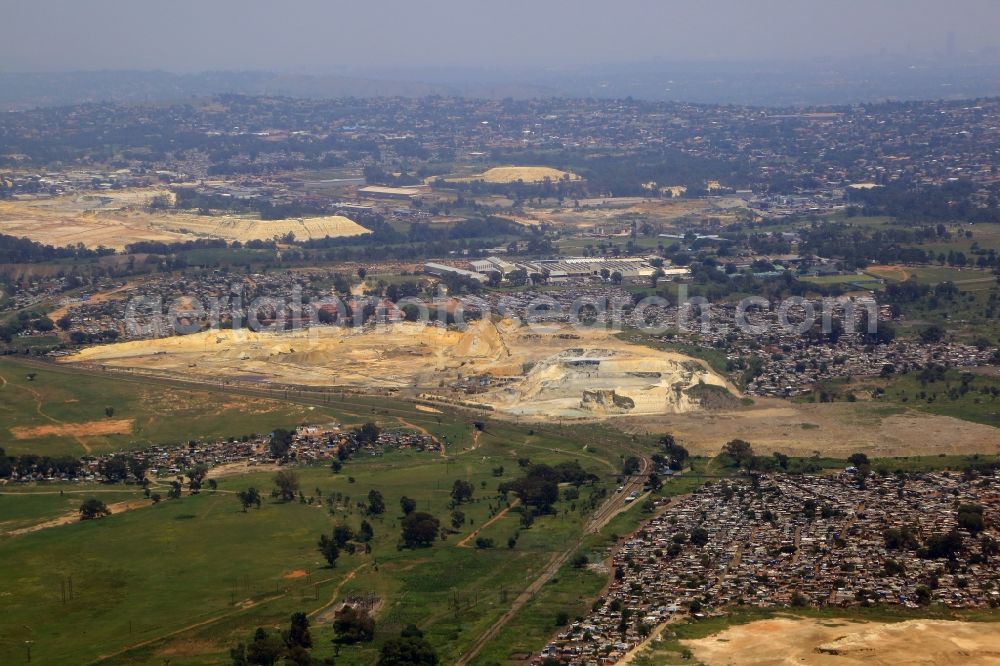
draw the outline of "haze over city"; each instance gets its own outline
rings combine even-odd
[[[161,69],[177,72],[259,69],[313,73],[439,67],[547,68],[658,59],[678,61],[797,61],[821,58],[870,57],[881,53],[915,55],[974,53],[999,46],[1000,5],[989,0],[936,1],[854,0],[831,2],[784,0],[719,0],[709,3],[686,0],[626,0],[614,3],[570,0],[492,2],[448,0],[420,3],[395,0],[370,3],[333,3],[316,0],[295,0],[280,3],[257,0],[144,2],[48,0],[44,2],[7,3],[0,26],[0,61],[6,71],[101,69]]]

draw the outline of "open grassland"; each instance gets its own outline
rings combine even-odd
[[[203,215],[186,212],[150,211],[148,205],[155,197],[170,196],[166,190],[143,189],[129,191],[68,195],[44,199],[0,202],[0,233],[21,237],[56,246],[69,246],[81,243],[88,248],[106,247],[121,250],[129,244],[141,241],[178,242],[199,238],[217,238],[233,241],[267,240],[292,234],[300,241],[315,238],[357,236],[371,232],[344,216],[329,216],[267,221],[252,217],[228,214]]]
[[[31,640],[34,664],[84,663],[193,664],[220,663],[231,645],[250,637],[255,626],[285,625],[290,613],[300,610],[312,613],[316,657],[333,656],[329,606],[348,597],[374,595],[378,628],[374,644],[341,648],[337,664],[372,664],[381,643],[412,621],[425,631],[446,664],[454,661],[566,544],[579,536],[587,516],[560,500],[557,515],[538,518],[532,527],[521,531],[515,548],[507,549],[506,539],[518,532],[519,515],[515,510],[486,525],[497,507],[496,484],[519,475],[517,457],[551,463],[574,458],[600,478],[595,488],[614,488],[623,438],[612,433],[569,428],[537,431],[489,421],[484,432],[473,438],[470,424],[446,414],[422,413],[427,420],[455,434],[448,439],[461,441],[445,457],[434,453],[397,452],[349,461],[339,475],[323,467],[296,467],[304,494],[313,504],[264,502],[262,508],[243,513],[231,492],[253,485],[266,491],[271,487],[270,473],[221,478],[219,490],[145,506],[96,521],[71,523],[0,539],[0,555],[5,563],[0,575],[5,611],[0,617],[0,663],[14,663],[24,657],[24,640]],[[467,522],[430,548],[398,551],[399,498],[405,495],[449,525],[449,492],[454,479],[464,479],[475,485],[475,500],[462,506]],[[314,548],[318,536],[342,521],[357,529],[363,517],[357,505],[373,487],[385,494],[387,513],[370,519],[375,531],[372,553],[343,554],[334,569],[327,568]],[[33,512],[43,521],[106,489],[69,486],[67,492],[85,490],[72,501],[58,495],[56,487],[40,485],[0,496],[0,520],[24,525]],[[462,540],[482,527],[477,535],[495,540],[496,548],[481,550]],[[114,499],[138,494],[118,486]],[[64,602],[62,593],[71,579],[73,595]],[[335,498],[332,516],[326,498]]]
[[[121,448],[185,442],[189,440],[237,436],[271,431],[274,427],[331,421],[336,415],[322,407],[309,407],[260,398],[246,397],[233,398],[209,392],[183,391],[146,383],[120,381],[114,377],[94,376],[62,371],[58,368],[20,362],[16,356],[0,357],[0,435],[7,454],[75,455]],[[113,408],[112,416],[107,416],[107,407]]]
[[[884,391],[884,395],[874,402],[868,403],[875,412],[880,405],[883,409],[912,410],[992,426],[996,429],[1000,428],[1000,378],[987,374],[972,374],[951,370],[945,373],[943,378],[930,381],[916,372],[898,375],[890,379],[876,378],[863,378],[841,379],[823,383],[822,387],[838,399],[846,399],[849,394],[864,397],[871,395],[873,391]],[[1000,430],[996,441],[1000,444]]]

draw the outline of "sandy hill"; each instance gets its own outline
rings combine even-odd
[[[547,179],[553,181],[558,181],[566,178],[570,180],[580,180],[579,176],[570,172],[560,170],[555,168],[542,166],[503,166],[491,168],[481,174],[462,177],[450,177],[445,180],[452,182],[468,182],[481,180],[488,183],[505,184],[521,181],[525,183],[540,183]]]

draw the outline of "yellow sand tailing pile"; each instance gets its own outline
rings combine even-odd
[[[369,234],[369,230],[344,216],[329,216],[266,221],[242,218],[228,215],[218,216],[203,216],[183,214],[172,214],[156,218],[155,222],[170,231],[242,241],[257,240],[266,240],[292,233],[297,241],[328,237],[345,237]]]
[[[236,215],[199,215],[185,212],[149,211],[149,204],[157,197],[173,198],[173,194],[165,189],[142,189],[72,195],[43,199],[0,202],[0,233],[21,237],[56,246],[66,246],[81,243],[88,248],[107,247],[121,250],[129,244],[141,241],[179,242],[196,238],[219,238],[231,241],[267,240],[293,233],[298,241],[314,238],[356,236],[371,232],[342,215],[271,221]]]
[[[661,414],[693,411],[700,403],[688,390],[705,384],[726,391],[724,380],[693,359],[622,342],[605,330],[575,330],[567,326],[555,326],[542,330],[486,321],[473,323],[464,331],[406,322],[369,330],[323,327],[291,332],[269,333],[225,330],[88,348],[64,360],[68,362],[91,362],[211,380],[223,377],[237,380],[368,388],[395,388],[473,402],[510,414],[599,418],[629,414]]]
[[[550,167],[536,166],[506,166],[492,168],[481,174],[465,177],[457,177],[445,179],[451,182],[468,182],[481,180],[488,183],[507,184],[521,181],[525,183],[541,183],[547,179],[554,182],[565,179],[572,180],[580,180],[579,176],[575,174]]]
[[[702,639],[683,641],[698,661],[709,666],[785,666],[791,664],[813,666],[948,666],[955,664],[975,664],[979,666],[1000,666],[1000,623],[914,620],[892,624],[874,623],[856,623],[849,620],[826,620],[785,618],[755,622],[730,628],[718,634]]]

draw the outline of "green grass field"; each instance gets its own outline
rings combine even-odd
[[[24,655],[24,640],[31,640],[33,663],[83,663],[107,656],[102,663],[195,664],[220,663],[231,646],[249,637],[256,625],[283,626],[293,611],[318,611],[335,599],[373,593],[380,601],[376,642],[366,646],[341,648],[338,663],[371,664],[381,643],[412,621],[423,629],[446,664],[458,657],[552,558],[578,537],[588,516],[568,501],[559,502],[557,515],[538,518],[531,528],[521,531],[515,549],[507,549],[507,538],[519,532],[519,513],[511,511],[481,532],[497,545],[487,550],[458,546],[461,539],[485,523],[498,510],[497,483],[519,475],[517,457],[550,463],[574,458],[599,477],[598,487],[613,488],[627,436],[602,428],[556,427],[541,430],[492,421],[475,441],[466,416],[417,413],[451,443],[447,458],[435,453],[397,452],[350,461],[336,476],[324,467],[297,467],[304,496],[316,499],[316,504],[264,502],[262,509],[243,514],[232,492],[252,485],[270,491],[270,473],[222,478],[218,490],[121,513],[96,521],[63,525],[13,537],[0,537],[0,589],[4,590],[6,613],[0,614],[0,663],[17,663]],[[95,496],[109,502],[141,498],[140,490],[121,487],[65,486],[17,487],[0,493],[0,526],[7,531],[74,512],[84,497]],[[400,496],[407,495],[448,525],[450,485],[461,477],[476,487],[474,500],[462,506],[467,521],[456,533],[426,549],[398,550]],[[374,487],[384,494],[389,511],[372,521],[376,536],[371,554],[342,555],[335,569],[326,569],[314,545],[319,536],[341,520],[357,528],[363,518],[356,505]],[[332,628],[324,621],[314,627],[315,656],[333,656]],[[372,402],[374,418],[390,420],[397,403]],[[63,603],[62,590],[72,577],[74,597]],[[340,495],[332,516],[324,501]],[[493,468],[504,466],[503,477],[494,477]]]
[[[120,380],[114,377],[89,376],[20,363],[15,355],[0,358],[0,431],[7,454],[75,455],[121,448],[185,442],[192,439],[229,437],[271,431],[274,427],[331,421],[336,415],[322,407],[312,408],[256,398],[233,399],[207,392],[179,390]],[[107,421],[129,421],[118,433],[98,435],[90,433],[103,427]],[[113,409],[112,417],[105,414],[107,406]]]
[[[1000,428],[1000,378],[981,374],[970,374],[967,389],[962,389],[962,372],[949,369],[941,380],[924,382],[920,378],[920,373],[900,374],[888,379],[876,378],[842,378],[820,382],[818,388],[826,392],[836,401],[847,400],[850,393],[858,396],[880,390],[885,392],[873,402],[855,404],[865,405],[864,410],[872,415],[877,412],[885,415],[911,410],[947,416]],[[805,402],[814,399],[812,394],[796,400]]]

